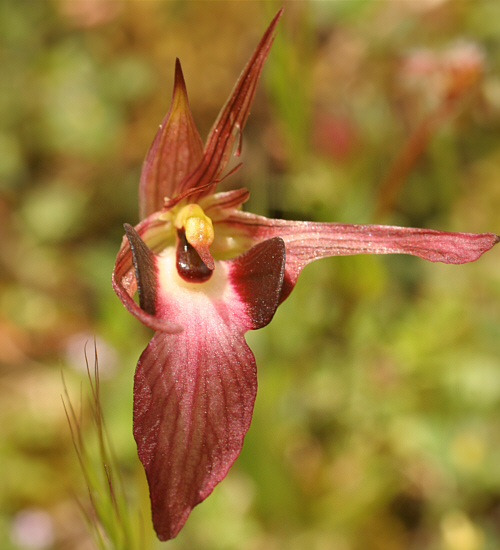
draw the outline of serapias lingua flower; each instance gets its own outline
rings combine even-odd
[[[154,139],[143,165],[139,187],[140,223],[134,227],[127,224],[113,274],[113,287],[126,308],[143,323],[156,331],[140,358],[135,372],[133,432],[149,484],[154,528],[162,541],[176,536],[194,506],[204,500],[224,477],[239,454],[252,417],[257,385],[255,359],[244,338],[245,332],[267,326],[280,303],[290,294],[303,267],[318,258],[364,253],[375,254],[411,254],[427,260],[458,264],[474,261],[500,240],[496,234],[453,233],[402,227],[290,221],[270,219],[240,210],[249,195],[246,189],[215,193],[237,141],[238,146],[262,68],[270,48],[281,9],[272,21],[247,64],[209,134],[205,148],[191,116],[180,62],[176,61],[174,90],[171,106]],[[132,299],[138,289],[139,305]]]

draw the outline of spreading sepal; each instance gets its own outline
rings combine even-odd
[[[361,254],[407,254],[416,256],[429,261],[451,264],[461,264],[475,261],[484,253],[500,242],[500,236],[493,233],[475,233],[449,232],[427,229],[379,225],[365,225],[292,221],[277,219],[270,219],[250,213],[234,210],[221,224],[226,232],[231,232],[235,239],[247,239],[254,244],[279,235],[283,239],[286,249],[286,263],[284,284],[280,301],[284,300],[292,290],[303,267],[311,262],[325,257]]]

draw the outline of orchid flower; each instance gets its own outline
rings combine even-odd
[[[140,223],[134,227],[125,223],[125,233],[113,272],[113,288],[127,309],[143,323],[156,331],[137,363],[134,387],[133,432],[149,486],[154,527],[161,541],[176,537],[194,506],[204,500],[225,476],[239,454],[252,417],[257,385],[255,359],[243,336],[247,331],[267,326],[279,305],[290,294],[303,267],[322,257],[358,254],[411,254],[430,261],[459,264],[474,261],[500,241],[500,237],[491,233],[455,233],[380,225],[358,225],[306,222],[271,219],[242,211],[241,206],[250,195],[246,189],[215,193],[218,182],[222,179],[235,145],[239,154],[241,137],[262,68],[271,46],[281,9],[269,25],[211,130],[204,148],[190,111],[180,63],[176,61],[174,90],[170,110],[161,124],[143,164],[139,187]],[[132,298],[137,289],[139,304]]]

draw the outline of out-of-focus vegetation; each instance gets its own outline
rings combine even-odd
[[[175,56],[183,65],[192,109],[202,135],[206,134],[242,68],[279,4],[264,2],[122,2],[53,0],[45,2],[0,2],[0,462],[0,547],[5,550],[94,548],[74,498],[88,506],[88,498],[61,401],[63,373],[76,413],[82,400],[82,434],[90,454],[99,457],[98,440],[94,440],[83,349],[96,338],[100,367],[102,408],[132,513],[142,510],[145,548],[160,548],[150,526],[147,490],[132,436],[131,419],[133,370],[151,334],[126,312],[111,290],[110,275],[125,223],[137,223],[137,187],[142,159],[169,105]],[[259,390],[253,422],[241,455],[225,481],[193,513],[171,548],[210,550],[484,550],[500,548],[500,250],[494,250],[472,265],[448,266],[400,256],[332,258],[309,266],[269,327],[248,335],[259,368]],[[222,184],[227,187],[247,186],[253,194],[247,208],[266,215],[323,221],[392,223],[448,230],[500,232],[500,6],[494,1],[413,0],[407,1],[287,2],[244,136],[242,169]]]

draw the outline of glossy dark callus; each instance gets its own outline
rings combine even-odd
[[[203,262],[194,248],[187,242],[184,229],[181,229],[176,231],[178,239],[176,253],[176,264],[178,273],[181,278],[188,282],[199,283],[207,281],[212,276],[212,272]]]

